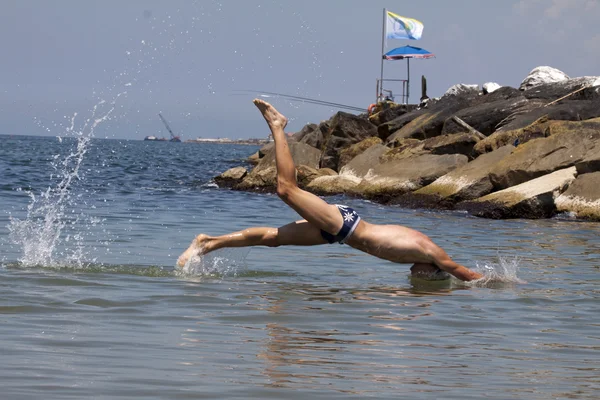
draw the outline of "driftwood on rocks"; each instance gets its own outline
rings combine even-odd
[[[487,137],[484,135],[480,132],[469,125],[457,116],[453,116],[451,119],[470,133],[471,133],[480,139],[484,139]]]

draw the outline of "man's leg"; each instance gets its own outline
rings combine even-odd
[[[287,118],[278,112],[271,104],[255,98],[254,103],[263,115],[272,133],[275,143],[277,175],[277,192],[280,198],[306,220],[316,227],[334,235],[339,232],[343,224],[342,216],[336,206],[329,204],[317,196],[301,189],[297,186],[295,166],[285,136],[284,129],[287,123]]]
[[[279,228],[265,227],[254,227],[220,236],[214,237],[203,234],[198,235],[187,250],[180,256],[177,262],[177,266],[184,266],[191,257],[208,253],[221,248],[234,247],[265,246],[274,247],[285,245],[309,246],[328,243],[323,238],[319,229],[304,220],[288,224]]]

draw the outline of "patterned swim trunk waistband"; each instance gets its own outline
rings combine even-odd
[[[339,242],[340,244],[344,244],[350,237],[356,228],[360,220],[360,217],[355,210],[349,207],[342,205],[336,205],[341,214],[343,219],[343,223],[342,227],[339,232],[335,236],[329,233],[321,230],[321,235],[327,242],[331,244],[335,242]]]

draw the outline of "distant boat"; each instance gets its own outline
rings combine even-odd
[[[146,141],[167,141],[167,139],[165,138],[158,138],[155,136],[147,136],[143,139]]]

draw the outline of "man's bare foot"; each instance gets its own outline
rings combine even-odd
[[[205,245],[209,239],[209,236],[204,234],[200,234],[193,240],[191,244],[185,252],[177,259],[177,264],[180,267],[186,266],[185,265],[191,257],[201,255],[205,253]]]
[[[259,110],[265,119],[270,128],[279,128],[283,130],[287,124],[288,121],[286,117],[280,113],[270,104],[266,102],[261,99],[254,99],[253,102]]]

